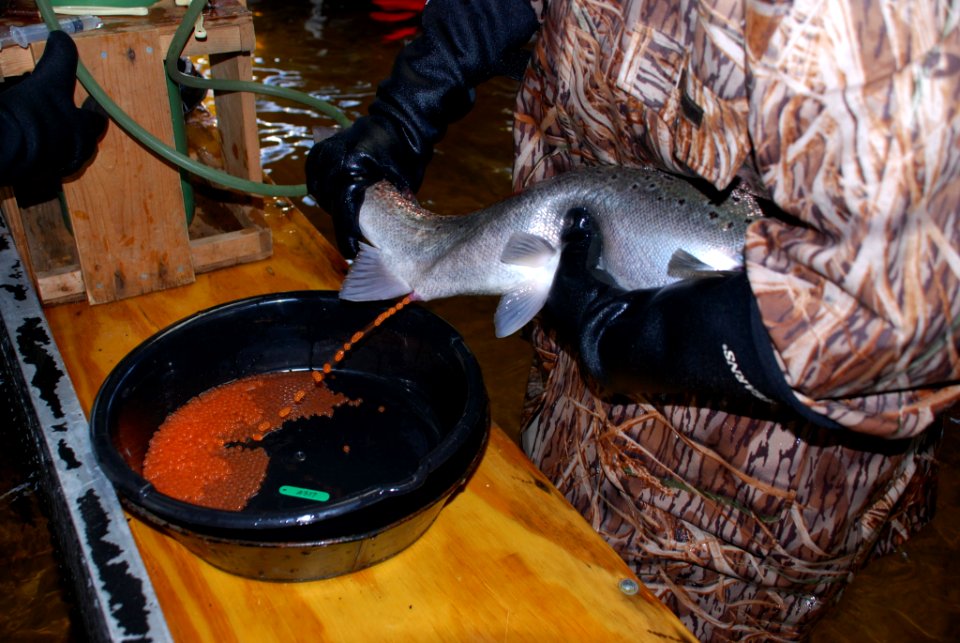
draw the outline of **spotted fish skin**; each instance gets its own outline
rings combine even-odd
[[[368,188],[358,220],[365,239],[340,292],[342,299],[360,301],[391,299],[412,293],[415,299],[426,300],[462,295],[503,295],[494,320],[498,337],[509,335],[527,323],[543,306],[559,262],[562,229],[571,210],[582,209],[591,214],[603,242],[599,265],[625,290],[659,287],[684,278],[741,268],[746,227],[762,213],[757,203],[746,191],[734,190],[724,193],[702,189],[682,178],[653,169],[610,167],[576,169],[545,181],[493,205],[466,215],[441,215],[429,211],[385,181]]]

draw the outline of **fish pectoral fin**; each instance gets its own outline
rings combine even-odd
[[[682,249],[678,249],[670,257],[667,268],[667,275],[674,277],[678,277],[685,276],[699,272],[706,272],[713,271],[713,268],[687,251]]]
[[[510,335],[519,330],[532,319],[538,313],[545,303],[550,290],[534,284],[526,284],[504,294],[500,301],[496,310],[494,320],[496,337],[502,338]]]
[[[546,266],[557,253],[557,248],[546,239],[540,236],[525,232],[516,232],[510,237],[500,257],[502,263],[538,268]]]
[[[339,298],[351,301],[376,301],[392,299],[406,295],[412,291],[412,287],[402,279],[392,274],[384,263],[381,252],[378,248],[361,242],[358,254],[342,285]]]
[[[683,249],[678,249],[672,255],[667,266],[667,272],[668,276],[681,279],[687,278],[708,277],[719,276],[733,272],[733,271],[712,266]]]

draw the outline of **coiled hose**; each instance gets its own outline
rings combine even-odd
[[[271,197],[294,197],[307,195],[306,184],[286,185],[269,184],[244,179],[205,165],[163,142],[141,126],[111,99],[80,61],[76,76],[85,89],[124,130],[146,147],[164,159],[182,169],[211,182],[236,191]],[[328,102],[305,93],[287,88],[270,86],[250,81],[199,78],[177,70],[177,61],[193,31],[198,17],[208,0],[192,0],[180,25],[176,30],[165,58],[165,69],[170,80],[181,85],[218,91],[243,91],[271,96],[300,103],[330,118],[343,127],[350,126],[350,121],[341,110]],[[49,0],[35,0],[42,17],[50,31],[60,28]],[[183,117],[174,110],[174,118]]]

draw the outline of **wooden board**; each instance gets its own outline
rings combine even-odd
[[[477,640],[558,641],[693,641],[679,621],[644,589],[630,596],[619,589],[621,579],[636,580],[630,569],[496,426],[478,470],[462,493],[454,497],[422,538],[392,559],[366,570],[333,579],[304,583],[267,583],[234,577],[203,562],[175,541],[134,518],[131,527],[174,638],[181,641],[452,641]],[[103,378],[127,352],[155,331],[199,309],[244,296],[303,288],[336,289],[347,267],[333,248],[315,231],[298,211],[268,207],[266,214],[275,242],[272,258],[201,275],[193,285],[102,305],[70,304],[47,308],[48,320],[81,403],[88,410]]]
[[[223,140],[223,153],[225,168],[228,173],[255,181],[262,181],[262,174],[255,106],[256,95],[248,92],[215,92],[216,111]],[[240,43],[238,47],[226,54],[210,53],[211,75],[214,79],[230,80],[250,80],[252,76],[252,53],[255,48],[253,23],[249,22],[239,27]]]
[[[156,156],[147,153],[115,123],[111,123],[93,162],[84,172],[82,180],[65,182],[64,187],[88,297],[91,303],[100,303],[193,282],[194,274],[178,173]],[[173,144],[173,134],[166,97],[166,85],[162,69],[163,55],[156,31],[104,32],[93,38],[77,39],[81,58],[102,87],[111,88],[111,98],[148,131],[169,144]]]

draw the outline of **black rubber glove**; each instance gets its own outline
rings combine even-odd
[[[463,117],[474,104],[473,88],[494,76],[516,68],[519,52],[538,27],[537,19],[527,0],[431,0],[424,9],[421,35],[406,46],[396,58],[390,77],[380,84],[368,115],[359,119],[349,128],[314,146],[306,161],[307,186],[310,193],[332,217],[340,250],[347,257],[355,257],[361,235],[357,222],[365,188],[383,179],[389,180],[402,190],[417,192],[436,143],[441,139],[450,123]]]
[[[95,151],[98,139],[104,134],[107,119],[97,111],[77,107],[73,100],[78,59],[76,46],[67,34],[56,30],[49,35],[45,49],[33,72],[7,90],[0,93],[0,184],[12,184],[28,178],[35,182],[58,180],[79,170]]]
[[[685,280],[658,289],[625,291],[596,269],[601,244],[589,213],[574,211],[565,234],[560,264],[544,312],[544,322],[556,330],[559,341],[575,350],[583,374],[593,380],[603,395],[641,393],[645,395],[692,393],[711,399],[722,399],[735,404],[761,402],[785,404],[820,426],[835,428],[839,425],[811,411],[797,400],[778,367],[745,272]]]

